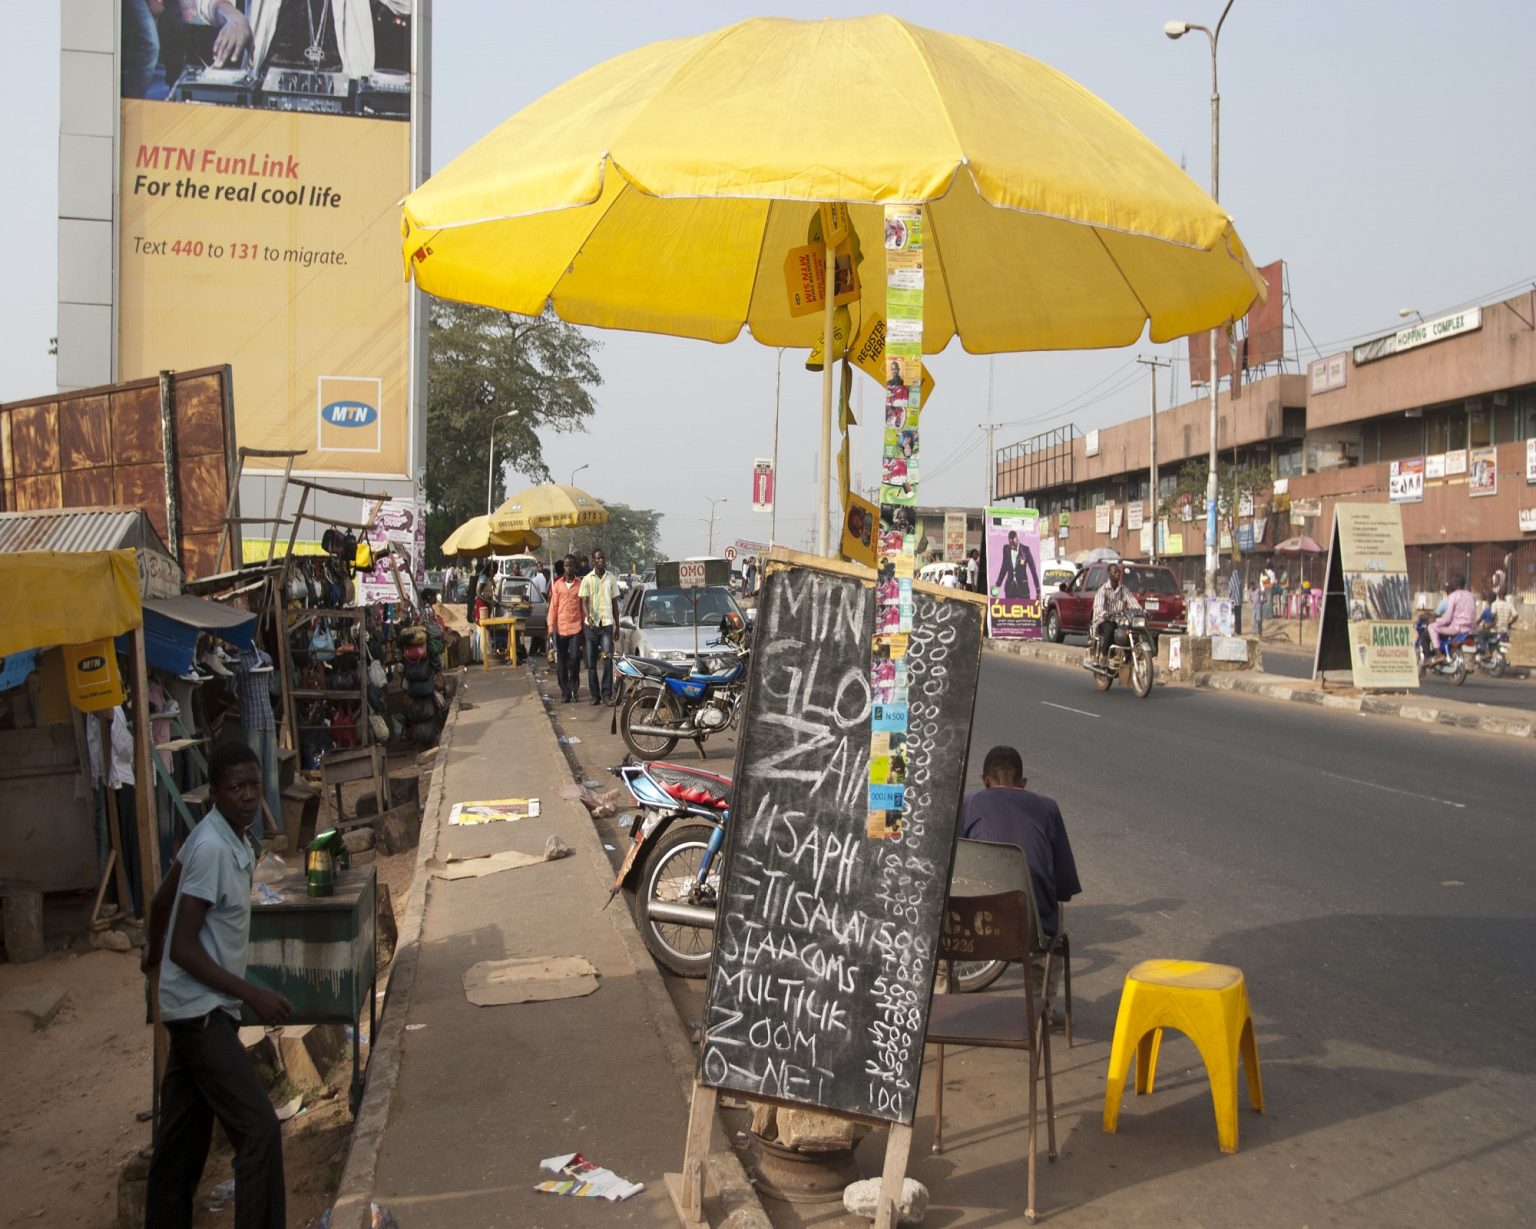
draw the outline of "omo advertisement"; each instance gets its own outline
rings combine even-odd
[[[988,636],[1001,639],[1040,639],[1043,601],[1039,576],[1040,547],[1038,514],[1034,510],[1009,507],[991,507],[985,513],[988,609]]]
[[[1348,617],[1351,668],[1356,688],[1417,688],[1419,681],[1414,651],[1413,596],[1407,573],[1400,509],[1391,505],[1342,503],[1335,505],[1335,532],[1328,574],[1331,583],[1339,568]]]
[[[328,0],[317,9],[295,0],[185,0],[175,5],[124,5],[120,157],[119,370],[124,380],[152,376],[162,370],[232,365],[237,438],[247,448],[302,451],[296,470],[405,479],[411,475],[408,288],[399,265],[399,201],[410,185],[411,0]]]

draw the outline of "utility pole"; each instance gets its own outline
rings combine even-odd
[[[986,432],[986,445],[984,453],[985,474],[984,479],[985,507],[992,506],[995,500],[995,473],[993,407],[993,387],[995,363],[995,355],[989,355],[987,401],[987,422],[978,426]]]
[[[1151,391],[1149,466],[1149,507],[1144,510],[1143,517],[1145,522],[1149,512],[1152,526],[1150,560],[1155,563],[1157,559],[1157,540],[1159,485],[1157,442],[1157,416],[1158,412],[1156,380],[1158,367],[1172,367],[1171,360],[1138,357],[1136,361],[1149,368]]]

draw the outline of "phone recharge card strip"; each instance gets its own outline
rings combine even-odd
[[[924,283],[922,210],[913,206],[887,206],[884,213],[884,242],[886,262],[885,423],[880,492],[880,527],[877,559],[876,618],[871,664],[872,730],[866,835],[870,840],[901,840],[905,813],[906,743],[908,728],[908,683],[907,654],[913,616],[913,581],[916,570],[916,507],[920,460],[919,421],[923,405],[922,331]]]

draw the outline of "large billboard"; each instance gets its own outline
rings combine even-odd
[[[232,367],[237,440],[247,448],[303,451],[294,468],[312,472],[408,479],[412,472],[409,288],[399,267],[399,202],[411,185],[412,0],[185,0],[160,6],[124,3],[122,20],[118,333],[118,368],[124,380],[227,362]]]

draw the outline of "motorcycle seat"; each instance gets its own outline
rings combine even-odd
[[[692,671],[692,663],[680,663],[645,657],[631,656],[627,659],[639,668],[642,674],[648,677],[668,677],[682,679],[690,678]]]
[[[651,775],[669,795],[681,801],[722,810],[728,810],[731,804],[732,780],[712,773],[665,762],[651,762],[648,767]]]

